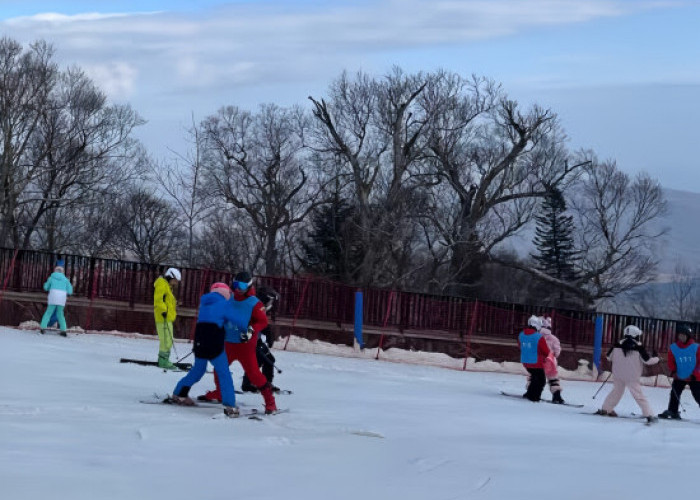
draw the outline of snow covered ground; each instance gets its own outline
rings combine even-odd
[[[187,408],[142,404],[138,400],[171,392],[182,373],[163,372],[157,368],[118,363],[120,357],[155,359],[158,344],[154,339],[85,334],[69,338],[0,327],[0,498],[9,500],[84,499],[306,499],[438,499],[648,499],[692,495],[698,483],[692,472],[700,458],[699,423],[661,422],[650,428],[633,419],[613,419],[582,414],[597,409],[610,388],[606,388],[593,400],[598,383],[566,381],[564,398],[587,405],[583,410],[502,397],[498,390],[522,392],[525,377],[509,373],[455,371],[442,368],[296,352],[274,351],[283,372],[275,381],[295,394],[278,396],[278,407],[290,408],[290,412],[259,420],[221,418],[219,407]],[[666,408],[668,388],[644,388],[656,411]],[[683,397],[687,417],[700,421],[700,410],[686,391]],[[249,393],[237,397],[242,408],[261,407],[261,396]],[[617,408],[622,413],[639,412],[628,394]],[[214,386],[209,374],[191,392],[195,396]],[[176,344],[180,356],[188,353],[188,344]],[[240,366],[233,364],[236,385],[240,383]]]

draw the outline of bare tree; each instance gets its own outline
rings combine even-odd
[[[322,192],[313,176],[305,169],[306,154],[305,137],[308,126],[308,116],[298,107],[286,109],[270,104],[261,107],[256,115],[231,106],[223,108],[215,115],[205,119],[200,128],[207,145],[207,178],[213,187],[215,194],[246,215],[264,242],[264,264],[266,273],[275,275],[280,267],[279,238],[283,229],[302,222],[310,211],[321,201],[319,196]]]
[[[695,272],[684,262],[679,259],[675,262],[674,271],[674,275],[671,283],[672,289],[672,300],[673,312],[676,318],[688,321],[693,321],[697,319],[698,307],[698,296],[699,292],[698,283],[699,277],[696,271]]]
[[[578,279],[571,281],[559,280],[529,266],[516,266],[566,290],[579,297],[582,306],[591,307],[600,299],[610,298],[654,280],[657,262],[655,246],[665,231],[655,229],[654,222],[665,213],[666,205],[660,184],[645,174],[639,174],[633,179],[628,175],[618,170],[614,162],[598,162],[591,154],[592,162],[584,166],[582,180],[573,186],[570,204],[575,220],[575,248],[582,257],[576,264]]]
[[[50,249],[63,253],[71,253],[93,257],[121,259],[126,258],[127,254],[123,251],[119,237],[123,220],[119,212],[123,205],[123,193],[111,192],[102,192],[97,196],[91,197],[79,205],[71,205],[47,212],[42,221],[42,228],[46,228],[35,232],[34,237],[37,241],[31,245],[38,248]],[[49,237],[53,238],[50,242],[43,239]]]
[[[431,218],[446,247],[450,249],[449,272],[445,279],[452,283],[450,290],[465,293],[464,286],[478,282],[483,256],[491,256],[494,248],[530,221],[537,199],[544,197],[552,187],[568,184],[585,162],[572,162],[564,145],[565,137],[552,111],[535,106],[523,113],[516,102],[506,99],[499,87],[489,80],[473,77],[470,81],[454,76],[426,100],[424,105],[439,110],[430,131],[431,166],[442,184],[433,198],[435,208],[432,212],[444,215]],[[447,187],[450,195],[445,194],[443,186]]]
[[[668,306],[668,297],[656,287],[652,286],[640,286],[640,287],[624,292],[613,298],[608,298],[600,299],[597,304],[607,312],[617,312],[621,314],[627,314],[632,310],[636,315],[655,318],[662,318],[669,315]]]
[[[634,179],[617,169],[614,162],[594,162],[585,169],[586,175],[578,197],[573,198],[573,207],[576,212],[578,232],[577,245],[582,255],[580,272],[582,277],[577,281],[592,299],[612,296],[654,279],[657,262],[654,245],[665,231],[654,229],[652,223],[665,213],[666,205],[660,184],[645,174],[639,174]]]
[[[27,154],[43,114],[49,106],[50,95],[56,82],[58,72],[56,64],[52,60],[54,51],[50,45],[42,41],[31,44],[25,51],[17,41],[4,37],[0,41],[0,244],[16,246],[20,244],[16,211],[19,198],[29,183],[33,180],[36,163],[28,161]]]
[[[167,262],[172,262],[178,240],[182,239],[181,229],[177,223],[177,218],[175,209],[165,201],[157,197],[150,191],[142,187],[134,187],[130,191],[119,211],[122,217],[121,221],[120,242],[122,247],[133,254],[139,261],[154,265],[158,265]]]
[[[194,267],[198,264],[195,260],[195,244],[198,229],[210,213],[212,202],[209,190],[203,181],[204,169],[204,150],[205,146],[202,131],[197,127],[192,117],[193,122],[188,131],[191,147],[187,153],[183,155],[178,153],[174,165],[152,163],[152,172],[158,188],[165,192],[177,208],[178,212],[178,219],[185,229],[187,236],[187,245],[183,256],[186,263],[190,266]]]
[[[128,105],[107,105],[105,96],[81,70],[73,68],[61,74],[37,125],[27,157],[33,168],[33,179],[17,198],[16,217],[23,222],[20,233],[22,237],[21,246],[27,248],[35,231],[42,230],[47,250],[55,250],[70,243],[61,239],[59,211],[77,211],[89,204],[102,203],[103,196],[107,196],[119,186],[127,184],[140,173],[145,154],[131,135],[134,128],[144,122]]]
[[[430,110],[419,105],[420,97],[435,80],[442,78],[442,73],[406,75],[400,68],[395,68],[382,79],[374,79],[360,72],[352,80],[345,72],[330,86],[328,99],[317,99],[310,97],[316,122],[314,147],[323,155],[334,157],[341,166],[340,174],[351,179],[358,213],[357,220],[362,246],[363,258],[355,273],[354,281],[364,284],[396,284],[403,273],[415,230],[413,216],[421,208],[416,206],[416,197],[424,187],[432,181],[421,161],[425,152],[425,132],[430,122]]]
[[[263,236],[254,225],[247,223],[247,218],[241,216],[237,210],[218,208],[205,221],[201,230],[195,240],[195,258],[203,266],[211,269],[235,272],[245,269],[251,270],[260,268],[264,261],[265,250]]]

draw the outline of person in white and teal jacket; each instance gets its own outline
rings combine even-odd
[[[71,283],[64,273],[64,260],[58,260],[55,267],[54,271],[43,285],[44,290],[48,292],[48,306],[42,318],[40,326],[42,335],[44,332],[52,316],[55,311],[58,322],[61,335],[65,337],[67,328],[64,313],[64,309],[68,295],[73,294],[73,287]]]

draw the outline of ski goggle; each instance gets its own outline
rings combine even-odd
[[[236,281],[233,282],[233,288],[241,291],[245,291],[251,286],[252,282],[252,279],[250,282],[246,282]]]

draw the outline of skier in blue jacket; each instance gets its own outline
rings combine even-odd
[[[165,401],[177,404],[191,406],[196,403],[188,396],[191,386],[200,381],[206,371],[207,362],[211,362],[220,383],[222,400],[225,415],[229,417],[238,417],[240,413],[236,405],[235,392],[227,358],[224,348],[224,341],[225,337],[224,322],[235,322],[236,314],[228,301],[231,296],[231,290],[229,286],[223,283],[215,283],[210,287],[210,292],[201,297],[195,333],[193,350],[195,361],[188,374],[179,381],[174,389],[173,396]]]
[[[71,283],[65,275],[65,262],[62,260],[58,260],[55,267],[54,271],[43,285],[44,290],[48,292],[48,306],[42,318],[40,325],[42,335],[55,312],[57,318],[60,330],[60,335],[66,337],[67,335],[66,331],[67,327],[64,315],[64,309],[68,295],[73,294],[73,287]]]

